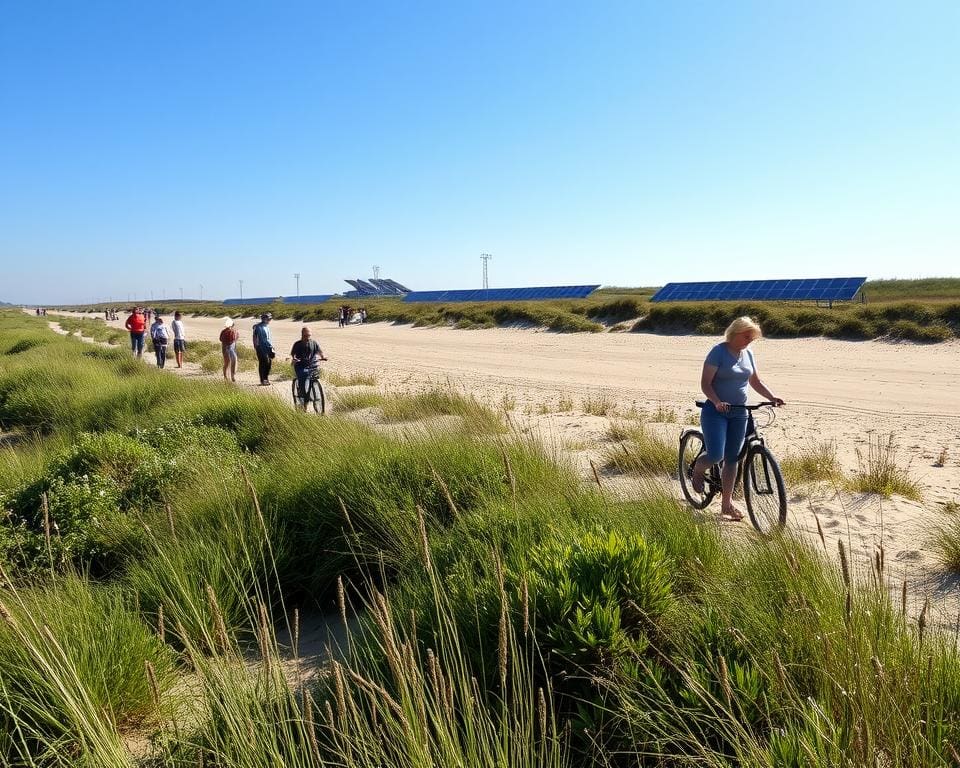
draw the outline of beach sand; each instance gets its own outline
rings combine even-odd
[[[848,473],[855,472],[870,440],[886,442],[892,434],[900,460],[923,490],[923,501],[848,493],[828,484],[790,490],[790,525],[817,541],[815,513],[825,531],[828,551],[835,557],[838,539],[860,556],[863,567],[882,544],[890,578],[909,581],[913,603],[930,595],[944,622],[957,619],[958,582],[943,571],[930,550],[930,536],[943,504],[960,500],[960,341],[928,345],[881,341],[853,342],[808,338],[759,340],[753,347],[762,379],[789,404],[778,411],[775,423],[763,430],[768,444],[776,455],[799,454],[823,442],[834,442],[841,467]],[[493,408],[508,410],[512,424],[573,457],[588,477],[590,460],[597,462],[608,442],[607,429],[618,416],[586,414],[585,401],[604,402],[621,415],[660,410],[676,413],[677,421],[650,425],[673,442],[696,411],[700,370],[706,351],[719,340],[703,336],[620,333],[563,334],[527,329],[458,330],[377,323],[339,328],[332,322],[311,322],[312,331],[330,361],[325,367],[340,374],[375,374],[380,391],[408,392],[438,385],[452,387]],[[275,320],[270,324],[278,354],[273,370],[290,376],[287,355],[303,324],[288,320]],[[189,317],[185,321],[189,339],[217,340],[223,318]],[[242,343],[250,345],[252,318],[236,320]],[[611,478],[610,487],[623,495],[637,485]],[[245,373],[238,384],[256,389],[256,374]],[[288,396],[288,384],[268,388],[279,395]],[[945,467],[933,466],[945,450]],[[199,376],[195,365],[186,372]],[[336,408],[336,390],[329,399]]]

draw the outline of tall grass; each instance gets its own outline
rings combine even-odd
[[[908,468],[901,465],[898,459],[898,451],[893,433],[885,441],[878,437],[869,436],[866,455],[858,449],[858,470],[848,482],[849,489],[857,492],[875,493],[888,498],[894,494],[919,501],[922,497],[921,488],[911,476]]]
[[[947,765],[960,740],[960,661],[953,641],[934,626],[929,608],[892,603],[890,577],[881,553],[870,570],[858,572],[789,537],[730,539],[651,486],[638,501],[620,502],[589,486],[542,448],[509,435],[453,428],[391,437],[345,419],[313,419],[280,403],[216,386],[198,386],[139,367],[131,379],[160,393],[153,408],[136,410],[118,359],[83,357],[79,341],[52,337],[44,357],[34,348],[0,356],[0,386],[12,374],[30,379],[49,357],[79,384],[38,420],[0,397],[0,411],[22,428],[44,430],[41,445],[85,444],[104,461],[82,458],[88,474],[111,474],[110,446],[176,419],[233,436],[235,450],[199,467],[163,502],[116,509],[144,529],[136,550],[105,583],[72,575],[36,575],[28,585],[11,573],[0,593],[0,756],[12,765],[130,766],[130,741],[140,742],[143,764],[167,767],[290,765],[406,766],[821,765]],[[300,656],[299,613],[319,607],[331,615],[342,641],[325,661]],[[0,348],[25,329],[0,314]],[[104,439],[81,438],[95,403]],[[57,465],[57,457],[38,467],[26,458],[23,476]]]

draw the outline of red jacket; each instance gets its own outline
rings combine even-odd
[[[125,322],[125,328],[134,333],[144,333],[146,329],[146,321],[144,315],[138,313],[134,313],[129,316]]]

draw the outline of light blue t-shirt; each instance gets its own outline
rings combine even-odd
[[[266,322],[261,322],[253,326],[254,346],[266,353],[273,351],[272,336],[269,327]]]
[[[741,352],[739,358],[730,352],[724,341],[711,349],[706,358],[706,364],[717,368],[712,384],[717,395],[721,401],[736,405],[742,405],[747,403],[747,389],[749,380],[755,370],[755,364],[752,352],[748,348]]]

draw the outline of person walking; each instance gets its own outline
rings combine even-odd
[[[155,319],[150,328],[150,334],[154,349],[157,367],[161,369],[165,368],[166,351],[169,340],[168,330],[164,323],[163,318],[158,314]]]
[[[261,315],[261,322],[254,325],[253,330],[253,343],[258,360],[259,375],[261,387],[270,385],[269,376],[273,360],[275,356],[275,351],[269,326],[272,317],[272,313],[266,312]]]
[[[185,328],[182,319],[182,315],[180,311],[175,311],[174,319],[171,324],[174,337],[174,349],[177,368],[182,368],[186,342],[185,333]]]
[[[146,320],[139,307],[131,308],[131,314],[126,320],[124,326],[130,333],[131,345],[132,353],[138,358],[142,358],[146,328]]]
[[[234,326],[234,319],[227,317],[224,322],[224,327],[219,336],[223,358],[223,376],[225,381],[236,382],[237,355],[236,345],[239,335]]]
[[[345,321],[345,313],[344,306],[341,304],[338,308],[338,327],[344,327]]]

